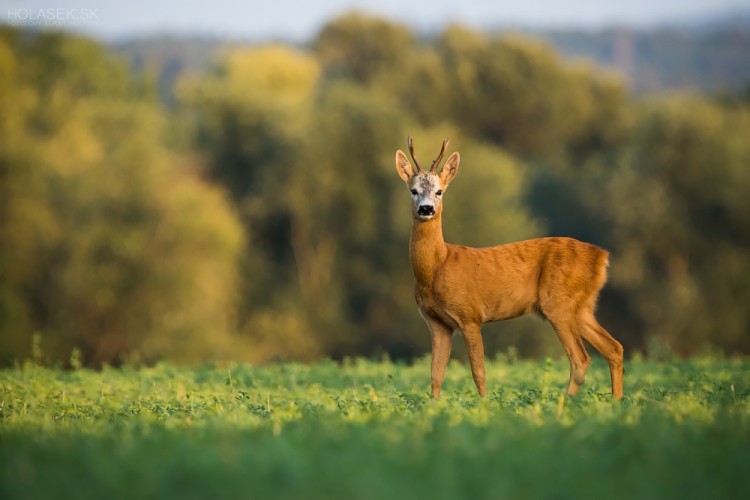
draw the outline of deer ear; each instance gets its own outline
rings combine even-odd
[[[414,172],[411,164],[409,160],[406,156],[401,150],[397,150],[395,158],[396,168],[398,174],[406,183],[414,176]]]
[[[460,161],[460,154],[456,151],[449,157],[441,171],[439,175],[442,181],[446,186],[450,183],[457,173]]]

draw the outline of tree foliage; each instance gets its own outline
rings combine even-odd
[[[66,360],[75,347],[89,364],[118,363],[129,357],[193,359],[211,358],[228,354],[234,304],[235,269],[242,246],[242,229],[220,190],[205,184],[160,143],[164,121],[156,106],[130,90],[126,69],[93,42],[59,35],[26,36],[6,31],[0,42],[3,84],[0,126],[0,169],[3,210],[0,225],[0,346],[5,359],[24,355],[31,345],[31,335],[40,334],[50,360]]]
[[[115,362],[134,356],[191,360],[230,356],[255,361],[368,355],[415,356],[429,350],[429,338],[413,304],[413,280],[408,262],[409,198],[393,170],[393,154],[411,134],[424,158],[433,155],[446,135],[463,156],[461,175],[446,195],[445,232],[448,241],[482,247],[548,234],[575,236],[611,250],[611,283],[601,305],[603,321],[628,350],[645,348],[655,338],[686,354],[709,345],[730,351],[750,352],[747,273],[749,165],[748,101],[686,97],[637,102],[620,79],[589,65],[566,62],[545,44],[520,36],[483,34],[452,25],[434,38],[419,38],[403,25],[360,14],[347,14],[326,24],[308,49],[276,44],[240,47],[223,53],[211,71],[178,79],[174,108],[167,112],[154,101],[154,90],[102,47],[79,37],[3,30],[0,47],[0,337],[5,362],[28,351],[33,333],[41,334],[53,359],[65,359],[75,347],[92,363]],[[487,329],[488,353],[517,346],[524,355],[547,355],[561,352],[551,328],[538,320]]]
[[[694,98],[677,98],[646,110],[631,140],[623,149],[620,162],[606,188],[607,195],[611,201],[608,212],[613,223],[612,244],[621,253],[621,264],[614,268],[613,282],[627,291],[634,311],[644,322],[651,336],[661,337],[681,352],[690,353],[709,341],[732,351],[745,351],[749,349],[750,316],[743,304],[750,302],[750,262],[747,257],[750,250],[750,232],[746,217],[750,210],[750,147],[746,133],[750,124],[750,114],[747,109],[727,110]]]

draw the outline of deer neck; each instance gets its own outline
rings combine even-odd
[[[410,242],[410,255],[412,268],[417,282],[424,285],[431,285],[437,270],[444,262],[447,257],[447,247],[443,237],[441,215],[426,221],[414,220],[412,227]]]

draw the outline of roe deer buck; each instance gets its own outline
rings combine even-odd
[[[445,243],[442,230],[442,200],[444,193],[458,171],[460,156],[458,152],[451,154],[441,171],[436,171],[450,141],[444,140],[440,153],[427,172],[422,169],[415,156],[411,136],[408,145],[415,169],[401,149],[396,152],[396,170],[411,192],[413,221],[410,240],[410,259],[416,282],[415,298],[420,312],[432,334],[432,396],[438,399],[450,354],[452,333],[457,329],[462,333],[469,357],[472,374],[480,396],[486,395],[483,342],[481,335],[481,324],[508,319],[535,312],[550,322],[563,345],[570,363],[570,377],[567,393],[574,396],[583,382],[591,360],[581,340],[586,340],[606,358],[610,369],[612,393],[619,400],[623,394],[623,347],[595,320],[594,311],[598,295],[606,280],[608,253],[601,248],[570,238],[539,238],[487,248],[475,248]]]

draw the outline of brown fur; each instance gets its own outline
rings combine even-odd
[[[415,196],[410,244],[411,265],[416,279],[415,297],[421,314],[430,328],[432,339],[432,395],[438,399],[450,354],[452,333],[457,330],[463,334],[475,383],[481,396],[486,394],[483,345],[480,326],[486,322],[508,319],[535,312],[550,322],[558,336],[570,361],[570,377],[567,392],[574,396],[584,381],[590,358],[583,345],[584,339],[601,353],[609,363],[613,396],[622,398],[623,348],[595,319],[594,312],[598,295],[606,280],[608,253],[601,248],[570,238],[540,238],[487,248],[474,248],[444,243],[442,229],[442,198],[433,196],[435,215],[429,219],[417,215],[419,197]],[[404,153],[399,150],[396,154],[396,170],[410,189],[423,189],[429,185],[424,176],[436,176],[438,181],[433,184],[444,191],[457,173],[460,157],[456,151],[451,155],[440,173],[414,171]]]

